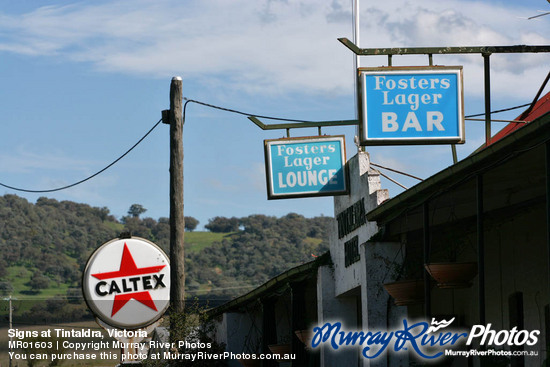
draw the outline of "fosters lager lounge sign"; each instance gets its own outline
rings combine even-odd
[[[268,199],[348,194],[348,176],[346,170],[345,141],[343,136],[319,136],[314,137],[290,138],[264,141],[268,192]]]
[[[361,145],[421,144],[464,143],[464,124],[462,74],[462,67],[458,66],[447,67],[443,66],[433,67],[399,67],[365,68],[359,69],[361,85],[361,106],[360,110],[362,127]]]

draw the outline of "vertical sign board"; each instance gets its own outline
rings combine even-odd
[[[363,68],[359,69],[361,85],[361,106],[360,110],[362,129],[361,145],[422,144],[445,144],[450,143],[459,144],[464,143],[464,126],[462,66],[435,66],[433,67],[397,67]]]
[[[348,193],[348,177],[346,169],[345,141],[344,136],[319,136],[316,137],[290,138],[264,141],[268,195],[268,199],[275,199],[299,197],[340,195]]]

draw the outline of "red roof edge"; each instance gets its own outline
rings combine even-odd
[[[529,113],[521,120],[518,119],[524,114],[518,116],[515,120],[516,122],[512,122],[507,125],[496,134],[492,137],[490,142],[487,146],[492,144],[507,136],[525,125],[525,124],[535,120],[545,114],[550,112],[550,92],[539,99],[535,104]]]

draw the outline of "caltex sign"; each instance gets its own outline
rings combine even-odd
[[[104,244],[93,253],[88,262],[83,275],[83,292],[87,303],[92,312],[100,319],[109,325],[117,328],[134,329],[150,325],[161,317],[169,305],[170,287],[170,271],[169,260],[165,253],[155,244],[144,239],[136,237],[121,239],[115,239]]]
[[[464,143],[464,124],[462,74],[462,67],[458,66],[447,67],[441,66],[433,67],[400,67],[366,68],[359,69],[361,85],[361,106],[360,111],[362,128],[361,145],[368,145]]]
[[[268,198],[273,199],[299,197],[348,194],[348,176],[346,170],[345,141],[343,136],[318,136],[314,137],[290,138],[264,141],[266,164],[266,171],[268,191]]]

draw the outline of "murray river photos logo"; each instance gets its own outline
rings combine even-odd
[[[470,350],[474,346],[485,347],[508,347],[532,346],[537,343],[540,331],[536,330],[531,331],[519,330],[515,327],[510,330],[493,330],[491,324],[483,325],[475,325],[468,331],[459,331],[448,329],[455,319],[449,321],[432,319],[431,325],[425,321],[411,323],[403,319],[402,327],[391,331],[344,331],[340,322],[327,322],[323,326],[313,327],[313,337],[311,343],[311,348],[316,348],[323,344],[335,351],[343,347],[354,346],[360,347],[362,356],[368,359],[374,359],[387,352],[411,352],[426,360],[433,360],[449,354],[445,351],[466,345]]]

